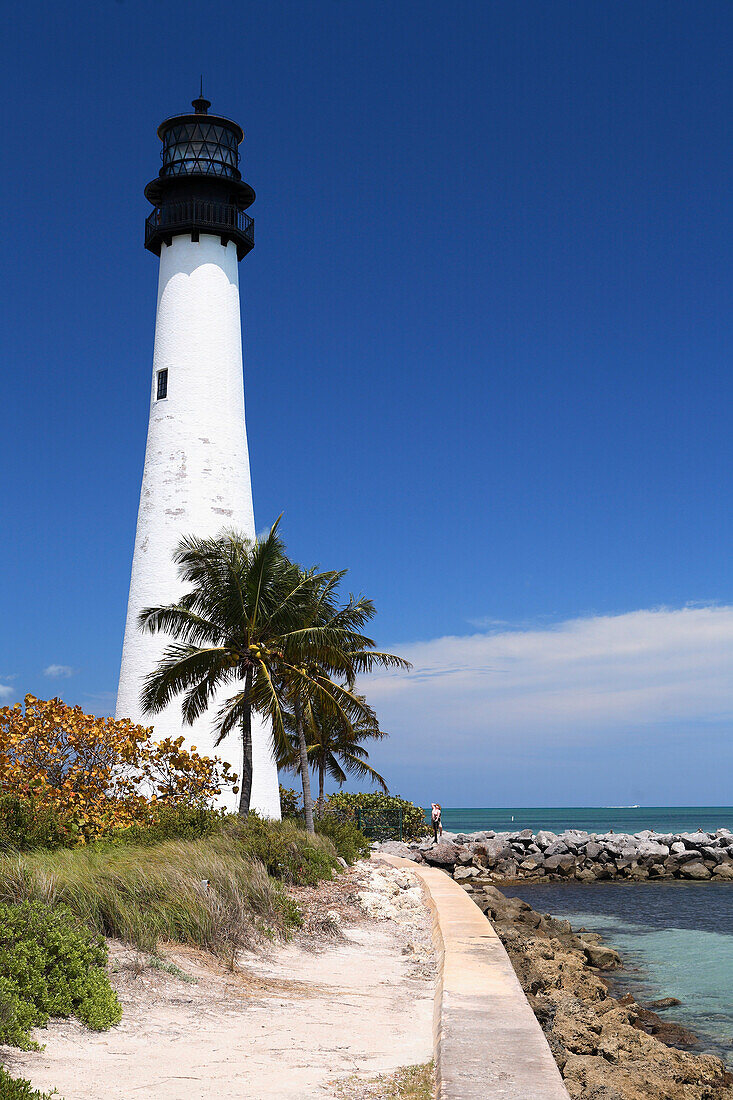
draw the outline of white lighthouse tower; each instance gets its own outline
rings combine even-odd
[[[233,732],[215,749],[213,723],[217,700],[193,726],[184,725],[178,700],[152,719],[143,714],[139,697],[145,677],[152,671],[170,640],[165,634],[143,634],[137,624],[142,608],[175,602],[183,592],[171,555],[182,536],[216,537],[223,529],[235,529],[254,539],[255,529],[245,420],[238,263],[254,246],[253,220],[244,212],[256,198],[251,187],[243,181],[238,167],[242,128],[231,120],[208,114],[210,103],[202,97],[193,101],[194,112],[167,119],[157,130],[162,143],[162,168],[144,192],[155,208],[146,221],[145,247],[160,257],[149,424],[126,621],[116,715],[146,725],[153,724],[156,738],[184,736],[201,754],[222,756],[241,776],[241,741]],[[277,771],[272,752],[269,728],[254,718],[251,808],[269,817],[280,817]],[[230,794],[221,803],[234,810],[237,797]]]

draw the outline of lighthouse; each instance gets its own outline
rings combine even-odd
[[[176,602],[183,592],[172,555],[182,536],[213,537],[232,528],[254,539],[255,530],[245,414],[238,264],[254,247],[254,221],[246,212],[256,196],[239,171],[239,147],[244,135],[237,122],[208,113],[211,105],[202,95],[192,102],[193,112],[166,119],[157,130],[162,146],[160,173],[144,190],[153,208],[145,223],[145,247],[160,258],[148,432],[134,551],[116,711],[116,716],[154,727],[155,739],[182,736],[203,755],[220,755],[241,775],[241,739],[233,732],[215,748],[214,715],[222,699],[213,699],[208,711],[191,726],[184,724],[178,699],[152,719],[143,713],[139,696],[146,676],[155,668],[171,638],[141,632],[137,619],[142,608]],[[278,781],[269,728],[253,715],[253,773],[251,808],[266,816],[280,817]],[[227,809],[236,809],[236,797],[230,793],[220,801]]]

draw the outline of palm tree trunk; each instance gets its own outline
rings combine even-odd
[[[295,712],[299,751],[305,821],[307,831],[311,833],[315,832],[313,816],[313,807],[310,783],[310,774],[307,755],[307,747],[304,726],[302,708],[300,701],[296,699],[295,704]]]
[[[252,672],[250,668],[245,675],[245,697],[247,701],[242,722],[242,772],[240,790],[239,815],[245,818],[249,815],[252,783],[252,740],[251,717],[251,707],[248,700],[250,695],[252,683]]]
[[[319,797],[318,799],[319,815],[323,814],[324,804],[325,767],[323,764],[319,768]]]

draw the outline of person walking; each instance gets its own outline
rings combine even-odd
[[[440,804],[433,802],[431,810],[431,822],[434,834],[434,843],[438,843],[438,835],[442,836],[443,831],[441,819],[441,815],[442,809]]]

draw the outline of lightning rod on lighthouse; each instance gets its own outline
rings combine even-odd
[[[184,592],[172,556],[182,536],[212,537],[232,528],[254,539],[255,530],[245,416],[238,263],[254,246],[254,221],[246,212],[256,196],[239,172],[239,148],[244,132],[235,121],[207,114],[210,104],[202,95],[192,103],[195,112],[166,119],[157,130],[162,143],[162,168],[144,192],[154,208],[145,224],[145,247],[159,257],[159,276],[148,433],[115,716],[154,726],[154,738],[184,736],[201,754],[222,756],[241,775],[241,742],[234,731],[216,748],[213,718],[219,699],[191,727],[183,722],[179,699],[153,718],[144,716],[139,698],[145,677],[155,668],[170,638],[141,632],[137,619],[142,608],[175,602]],[[278,779],[268,726],[253,715],[253,773],[251,808],[267,816],[280,817]],[[235,810],[236,795],[222,795],[222,805]]]

